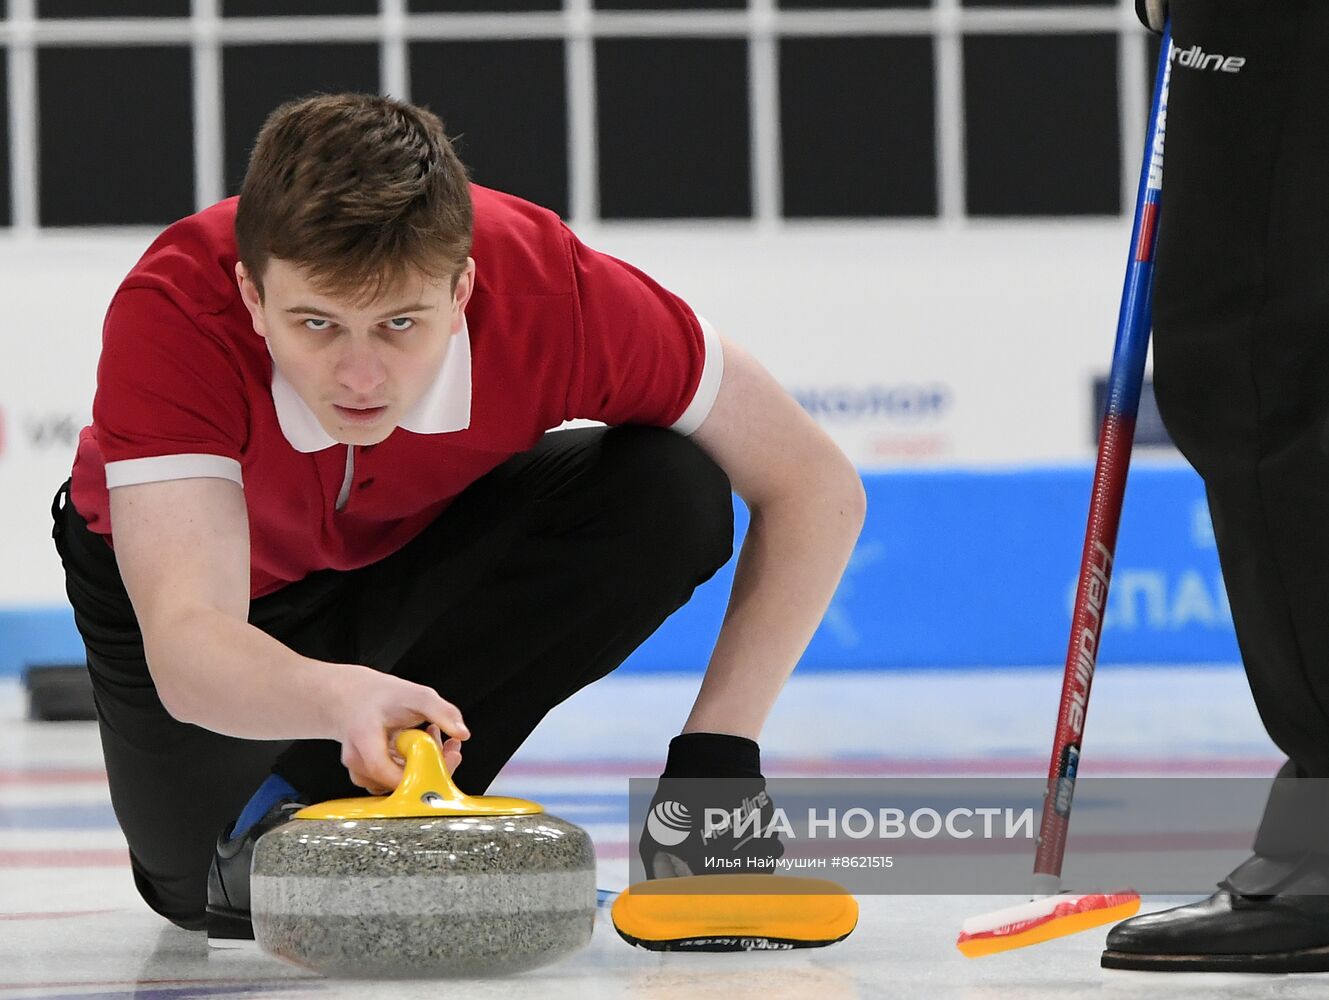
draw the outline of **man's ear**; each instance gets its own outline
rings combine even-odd
[[[473,258],[468,257],[455,282],[451,310],[451,333],[456,334],[461,332],[465,308],[474,290],[474,286],[476,266]]]
[[[243,262],[237,261],[235,268],[235,275],[242,299],[251,316],[252,325],[256,333],[266,338],[267,334],[263,310],[262,296],[257,285],[249,274]]]

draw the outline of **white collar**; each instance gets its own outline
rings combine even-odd
[[[442,434],[466,429],[470,423],[472,382],[470,341],[468,328],[464,316],[462,329],[452,336],[440,371],[427,391],[397,425],[407,431],[419,434]],[[271,390],[278,421],[285,438],[300,453],[313,453],[338,444],[323,428],[315,415],[274,363]]]

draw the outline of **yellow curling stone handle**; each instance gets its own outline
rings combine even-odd
[[[495,796],[469,796],[459,790],[448,775],[440,746],[429,733],[411,728],[398,734],[395,747],[405,760],[404,776],[398,788],[389,795],[339,799],[308,806],[295,814],[295,819],[377,819],[443,816],[492,816],[537,814],[544,811],[540,804],[524,799]]]

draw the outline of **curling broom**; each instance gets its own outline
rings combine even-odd
[[[1151,327],[1151,289],[1162,178],[1167,98],[1170,75],[1171,32],[1168,24],[1162,38],[1112,362],[1105,411],[1100,428],[1097,457],[1054,741],[1034,866],[1034,900],[967,919],[955,943],[966,957],[979,957],[1047,941],[1129,917],[1139,910],[1140,896],[1132,891],[1075,895],[1060,893],[1061,871],[1087,707],[1097,659]]]

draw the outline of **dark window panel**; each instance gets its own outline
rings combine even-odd
[[[925,9],[933,6],[932,0],[777,0],[777,6],[782,9],[794,10],[817,9]]]
[[[562,9],[562,0],[408,0],[408,10],[413,13],[466,12],[488,13],[495,12],[530,11],[556,11]]]
[[[740,39],[650,39],[599,39],[596,43],[600,215],[605,218],[746,218],[752,214],[750,169],[747,41]]]
[[[11,226],[13,222],[13,208],[11,204],[11,175],[9,157],[8,87],[7,62],[8,52],[0,47],[0,226]]]
[[[251,148],[259,130],[268,115],[284,101],[317,93],[331,93],[348,91],[376,93],[380,90],[378,45],[367,43],[228,46],[223,49],[225,168],[228,193],[239,193]]]
[[[741,10],[747,7],[747,0],[593,0],[593,7],[602,10],[708,10],[721,9],[728,10]]]
[[[1119,214],[1120,210],[1120,145],[1117,72],[1117,35],[1103,34],[969,35],[964,38],[965,149],[967,210],[970,215],[989,216],[1045,215],[1050,216]]]
[[[39,107],[40,223],[46,225],[164,225],[194,211],[193,133],[190,50],[182,47],[125,47],[87,48],[41,47],[37,51]]]
[[[781,130],[784,216],[793,217],[934,216],[937,211],[937,199],[933,45],[931,37],[872,37],[838,38],[782,38],[779,49]]]
[[[412,100],[438,113],[475,182],[518,195],[567,216],[569,201],[568,153],[564,42],[560,39],[412,43],[410,50]]]
[[[233,17],[326,15],[373,15],[378,13],[379,5],[378,0],[222,0],[222,16]]]
[[[190,13],[190,0],[36,0],[36,14],[40,18],[156,17],[188,17]]]

